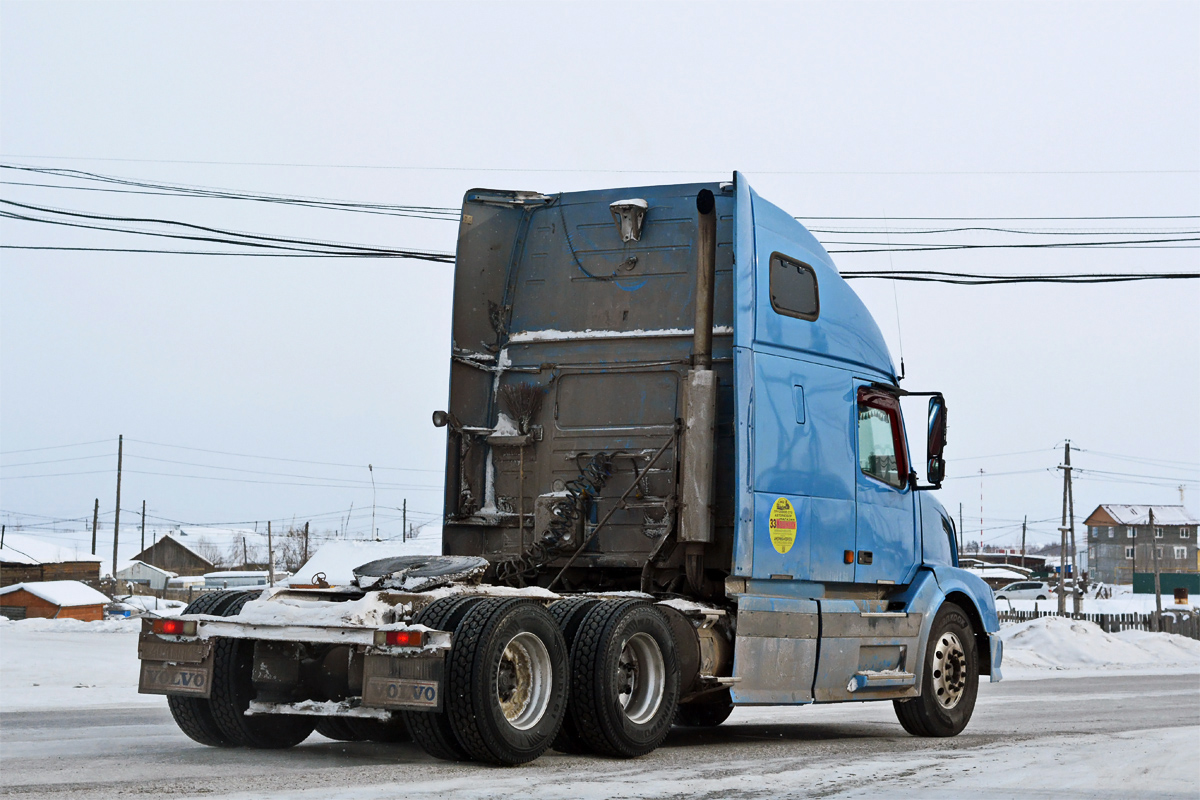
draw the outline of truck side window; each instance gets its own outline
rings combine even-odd
[[[905,488],[908,472],[904,451],[898,399],[891,395],[863,386],[858,393],[858,442],[860,469],[865,474],[899,489]]]
[[[810,266],[775,253],[770,258],[769,286],[772,307],[779,314],[807,320],[816,320],[819,314],[819,298],[815,271]]]

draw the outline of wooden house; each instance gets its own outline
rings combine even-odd
[[[110,601],[107,596],[79,581],[61,580],[22,583],[0,588],[0,614],[11,619],[42,618],[70,618],[88,621],[103,620],[104,608]]]

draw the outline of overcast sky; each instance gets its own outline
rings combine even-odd
[[[726,179],[740,169],[761,195],[800,217],[1200,215],[1200,3],[567,3],[535,4],[2,2],[0,6],[0,147],[4,163],[68,168],[153,181],[362,201],[457,208],[466,189],[480,186],[544,191]],[[308,519],[333,529],[354,503],[351,529],[366,533],[372,497],[367,463],[375,465],[378,528],[397,536],[402,500],[419,523],[438,514],[445,436],[428,421],[447,395],[451,267],[407,260],[288,259],[4,250],[0,256],[0,501],[8,524],[90,517],[95,497],[111,526],[118,433],[126,436],[123,509],[148,504],[152,518],[200,523]],[[950,407],[949,476],[940,499],[954,514],[962,502],[968,535],[988,541],[1019,542],[1019,519],[1030,516],[1034,543],[1058,537],[1061,441],[1081,446],[1074,465],[1098,470],[1075,485],[1078,521],[1100,502],[1178,503],[1183,483],[1191,510],[1200,513],[1200,281],[1074,286],[969,287],[855,280],[899,362],[901,337],[909,389],[942,389]],[[456,224],[231,201],[0,186],[0,196],[21,202],[121,216],[155,216],[263,233],[452,252]],[[1197,249],[1055,249],[840,255],[839,267],[994,272],[1197,271]],[[151,247],[177,243],[5,220],[0,229],[4,244]],[[1196,221],[1072,224],[1076,227],[1197,228]],[[3,169],[0,180],[38,182]]]

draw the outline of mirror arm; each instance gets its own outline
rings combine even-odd
[[[942,487],[941,483],[925,485],[920,485],[918,475],[916,471],[911,471],[909,475],[909,487],[914,491],[921,491],[940,490]]]

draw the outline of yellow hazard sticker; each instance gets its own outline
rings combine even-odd
[[[786,554],[793,547],[797,533],[797,519],[794,507],[787,499],[782,497],[777,499],[773,505],[769,515],[769,534],[773,547],[781,554]]]

